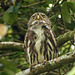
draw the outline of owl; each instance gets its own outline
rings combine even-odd
[[[57,57],[57,43],[56,38],[53,31],[52,32],[51,26],[52,26],[50,21],[47,16],[43,13],[39,12],[35,13],[34,13],[31,17],[28,23],[28,30],[26,34],[24,43],[25,49],[24,49],[26,53],[27,59],[30,65],[35,64],[33,63],[37,64],[42,61],[46,60],[47,61],[53,59]]]

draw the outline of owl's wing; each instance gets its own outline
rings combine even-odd
[[[28,62],[31,64],[31,60],[30,55],[31,55],[33,51],[31,51],[35,49],[33,49],[35,44],[34,38],[35,40],[35,33],[32,31],[28,31],[26,34],[24,42],[24,50],[26,53],[26,57]]]
[[[50,50],[51,55],[52,55],[50,59],[52,59],[57,57],[57,40],[56,40],[56,37],[53,31],[52,31],[52,29],[45,29],[45,36],[46,36],[46,45],[48,50]],[[53,54],[52,54],[53,53]]]
[[[30,45],[31,41],[32,43],[35,37],[34,35],[36,34],[32,31],[28,31],[25,36],[24,45],[25,49],[26,48]]]

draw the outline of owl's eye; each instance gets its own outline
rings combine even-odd
[[[31,27],[33,25],[28,25]]]
[[[32,16],[33,21],[35,18],[35,16]]]
[[[35,17],[32,17],[32,19],[35,19]]]
[[[42,15],[43,18],[46,18],[45,15]]]

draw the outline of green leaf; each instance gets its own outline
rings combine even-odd
[[[63,6],[61,7],[61,11],[62,17],[65,22],[71,23],[71,17],[68,7],[67,2],[64,2]]]
[[[52,29],[54,32],[57,31],[57,26],[55,24],[52,28]]]
[[[67,75],[75,75],[75,67],[73,67],[72,70],[67,73]]]
[[[20,6],[21,3],[19,2],[20,3],[16,3],[15,6],[11,6],[5,13],[4,12],[3,19],[6,24],[8,24],[12,25],[15,21],[18,15],[18,10]]]
[[[75,2],[69,2],[67,3],[69,8],[74,12],[75,12]]]
[[[17,68],[16,68],[15,64],[14,64],[10,62],[5,59],[0,59],[0,61],[3,65],[5,67],[15,72],[17,72]]]
[[[9,6],[11,7],[7,10],[8,12],[17,14],[18,12],[19,6],[20,8],[21,3],[19,2],[20,3],[15,3],[15,7],[13,4],[13,6]]]
[[[15,72],[12,71],[6,68],[4,68],[4,73],[3,71],[0,75],[15,75]]]
[[[74,30],[75,28],[75,21],[73,21],[69,24],[66,24],[66,28],[70,30]]]
[[[3,16],[3,19],[6,24],[8,24],[12,25],[15,21],[18,15],[18,14],[11,13],[6,11]]]
[[[19,69],[17,69],[16,65],[4,59],[0,59],[1,64],[3,64],[3,73],[2,71],[0,75],[15,75],[15,73],[19,72]]]

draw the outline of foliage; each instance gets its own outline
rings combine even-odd
[[[67,0],[0,0],[0,24],[6,24],[8,27],[8,31],[7,35],[0,41],[10,41],[23,43],[24,39],[24,36],[27,30],[27,23],[31,15],[36,12],[42,12],[46,14],[48,16],[52,23],[52,28],[56,35],[58,37],[63,34],[70,31],[74,31],[75,27],[75,2],[74,2]],[[6,50],[5,51],[1,50],[0,51],[0,75],[13,75],[17,72],[21,70],[23,70],[29,67],[28,63],[26,61],[25,57],[25,53],[22,51],[17,51],[19,50],[12,51],[12,48],[10,51]],[[64,54],[70,51],[72,51],[72,45],[74,45],[74,41],[73,40],[69,40],[69,41],[65,43],[65,44],[61,46],[63,47],[58,48],[59,52],[58,51],[59,55],[59,56]],[[69,75],[70,75],[70,73],[74,71],[73,68],[72,71],[69,71],[71,72],[66,74]],[[75,72],[74,73],[75,75]]]
[[[16,68],[15,64],[11,63],[4,59],[0,59],[0,63],[1,62],[3,66],[2,65],[3,72],[0,73],[0,75],[5,75],[3,74],[8,75],[13,75],[17,72],[18,72],[17,68]],[[9,64],[10,64],[10,65],[9,66]]]
[[[75,75],[75,67],[73,67],[71,71],[66,74],[68,75]]]

